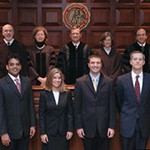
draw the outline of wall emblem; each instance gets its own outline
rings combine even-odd
[[[90,21],[90,13],[87,7],[84,5],[80,3],[73,3],[69,5],[68,5],[63,12],[63,21],[67,28],[69,28],[69,29],[75,26],[81,28],[81,29],[86,28],[88,24]]]

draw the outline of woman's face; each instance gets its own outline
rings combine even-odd
[[[103,42],[104,47],[109,48],[110,48],[112,43],[111,44],[112,41],[110,36],[108,36],[108,38],[107,36]]]
[[[62,80],[60,73],[55,73],[52,80],[52,87],[57,88],[59,88],[61,84]]]
[[[45,39],[45,35],[43,31],[38,31],[35,36],[36,41],[39,42],[43,42]]]

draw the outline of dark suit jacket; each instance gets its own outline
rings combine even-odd
[[[134,51],[142,51],[141,47],[137,42],[135,43],[134,43],[126,48],[123,55],[123,71],[126,73],[131,71],[131,66],[129,62],[130,58],[130,54]],[[145,44],[143,52],[145,55],[145,64],[143,70],[146,72],[150,72],[150,46],[147,42],[146,45]]]
[[[101,137],[107,137],[107,132],[108,128],[110,128],[114,129],[115,127],[116,118],[114,92],[113,88],[112,87],[113,82],[110,78],[102,76],[101,74],[100,79],[98,86],[97,92],[94,91],[94,88],[89,74],[77,79],[75,86],[75,128],[78,129],[83,128],[85,133],[85,136],[91,138],[95,136],[97,129]]]
[[[35,117],[33,105],[33,101],[31,85],[30,79],[29,79],[26,77],[20,76],[21,82],[22,94],[19,93],[15,84],[8,74],[7,76],[1,79],[0,80],[0,136],[6,133],[8,133],[11,139],[17,139],[21,138],[23,132],[25,136],[29,136],[29,131],[30,127],[35,126]]]
[[[121,132],[119,133],[125,137],[131,137],[133,134],[135,130],[137,118],[138,116],[139,120],[139,121],[141,132],[144,138],[150,135],[150,74],[144,73],[143,80],[143,85],[140,100],[140,104],[138,104],[136,97],[135,91],[133,85],[131,75],[131,73],[128,73],[119,77],[118,76],[117,85],[117,103],[119,107],[120,111],[120,128]]]
[[[15,53],[19,55],[21,59],[22,68],[21,73],[21,75],[26,76],[28,75],[28,57],[27,48],[25,47],[26,46],[16,40],[14,40],[12,44],[9,46],[8,47],[4,41],[1,41],[0,44],[0,78],[1,78],[7,75],[6,64],[6,60],[8,55],[13,54]]]
[[[77,49],[75,49],[75,47],[72,42],[70,42],[65,45],[64,45],[60,51],[58,58],[57,64],[56,67],[60,69],[64,73],[65,77],[65,83],[68,84],[74,84],[76,79],[76,78],[80,77],[89,72],[89,69],[87,65],[88,61],[88,57],[92,54],[92,50],[89,45],[86,44],[82,42],[81,41]]]
[[[72,101],[71,94],[70,92],[66,92],[60,93],[59,102],[57,106],[52,91],[42,91],[40,97],[39,111],[40,125],[40,129],[41,135],[44,134],[54,136],[59,133],[61,135],[66,135],[67,131],[73,131],[73,124]]]

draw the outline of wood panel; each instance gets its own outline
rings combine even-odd
[[[62,21],[62,17],[63,11],[68,4],[78,2],[85,4],[88,8],[91,13],[91,19],[90,23],[87,27],[83,32],[82,40],[90,44],[92,48],[99,48],[99,39],[103,32],[110,31],[113,35],[116,47],[119,52],[123,53],[124,48],[135,41],[135,32],[140,26],[145,28],[148,33],[148,37],[150,37],[150,0],[0,0],[0,27],[7,23],[13,24],[16,33],[15,37],[21,41],[27,46],[33,44],[32,35],[32,31],[34,27],[42,25],[46,27],[48,31],[48,43],[52,45],[57,49],[60,49],[62,45],[63,45],[70,40],[69,35],[69,30],[67,29]],[[35,137],[31,141],[30,146],[30,150],[41,150],[41,143],[39,137],[38,117],[38,113],[39,91],[42,89],[34,89],[34,102],[36,110],[37,124],[37,132]],[[71,150],[83,150],[83,146],[81,140],[75,135],[71,142]],[[111,142],[111,150],[120,150],[120,143],[118,127],[116,131],[116,135]],[[0,33],[0,40],[4,39]],[[150,148],[150,141],[148,144],[148,148]],[[148,38],[148,42],[150,42],[150,38]]]
[[[46,0],[1,0],[0,7],[0,26],[4,25],[4,24],[9,22],[15,27],[16,33],[16,38],[17,38],[27,45],[32,44],[31,36],[29,37],[32,33],[33,28],[36,26],[43,25],[48,29],[49,33],[49,43],[57,49],[59,49],[62,45],[70,40],[68,34],[68,30],[62,21],[62,17],[63,11],[67,5],[71,3],[78,2],[85,4],[88,8],[91,13],[91,22],[84,31],[83,40],[88,43],[94,48],[99,48],[99,40],[100,36],[103,32],[108,31],[112,32],[114,39],[116,43],[117,49],[123,51],[126,46],[130,43],[134,42],[134,35],[130,34],[135,32],[139,26],[144,27],[148,32],[148,36],[150,33],[150,27],[149,29],[150,24],[149,19],[150,21],[150,4],[149,0],[50,0],[52,1]],[[0,36],[0,39],[2,39],[2,36]],[[147,39],[150,41],[150,38]],[[95,40],[92,39],[95,38]]]

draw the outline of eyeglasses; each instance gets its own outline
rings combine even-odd
[[[13,30],[4,30],[4,32],[13,32]]]

